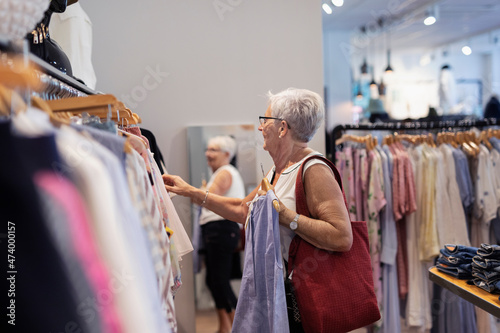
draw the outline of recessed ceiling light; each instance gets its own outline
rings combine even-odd
[[[463,54],[468,56],[469,55],[473,52],[472,51],[470,47],[466,45],[467,46],[463,46],[462,48],[462,52]]]

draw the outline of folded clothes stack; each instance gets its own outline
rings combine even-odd
[[[469,284],[473,284],[491,293],[500,294],[500,246],[498,245],[481,244],[481,247],[477,251],[477,255],[472,258],[472,281],[469,281]]]
[[[473,261],[473,257],[477,255],[478,248],[461,245],[453,245],[447,244],[440,250],[440,254],[437,260],[436,266],[438,270],[459,279],[473,279],[473,274],[472,265]]]

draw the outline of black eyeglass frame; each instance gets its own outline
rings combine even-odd
[[[264,120],[268,119],[273,120],[287,121],[286,120],[285,119],[273,117],[259,116],[259,123],[262,125],[264,125]],[[289,129],[291,129],[290,124],[289,126],[288,121],[287,124],[287,125]]]

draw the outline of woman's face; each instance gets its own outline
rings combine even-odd
[[[218,169],[220,167],[226,164],[228,164],[228,153],[224,151],[221,150],[219,146],[211,144],[209,144],[206,150],[205,155],[207,159],[208,166],[214,171]]]
[[[261,123],[258,129],[262,132],[264,141],[263,148],[264,150],[268,151],[277,144],[278,136],[278,126],[281,124],[273,119],[266,119],[262,125]],[[272,115],[270,105],[265,113],[265,117],[271,117]]]

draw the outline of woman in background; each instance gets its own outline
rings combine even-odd
[[[203,207],[205,202],[201,203],[202,208],[200,218],[201,231],[205,250],[205,261],[207,270],[206,283],[215,302],[219,321],[219,333],[227,333],[231,331],[237,300],[230,284],[230,280],[232,268],[233,254],[237,247],[240,236],[240,228],[237,223],[230,221]],[[210,139],[205,153],[207,162],[213,173],[206,187],[206,193],[211,193],[227,197],[243,199],[245,195],[244,184],[241,176],[236,168],[230,163],[236,152],[236,141],[228,136],[218,136]]]

